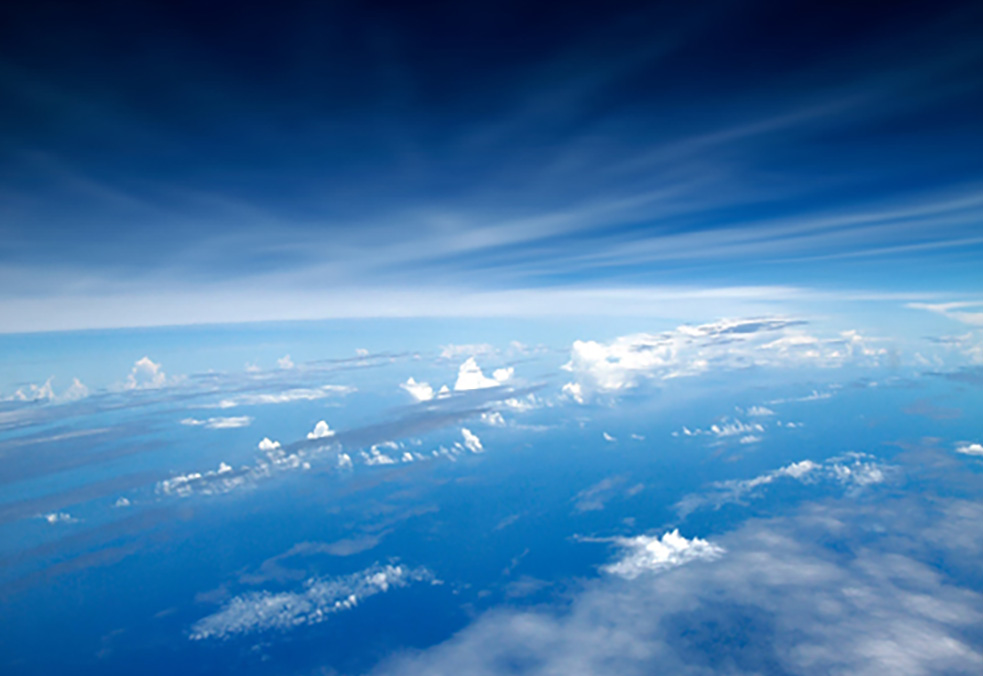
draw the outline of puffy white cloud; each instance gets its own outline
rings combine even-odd
[[[418,382],[411,376],[406,382],[401,384],[400,387],[409,393],[417,402],[428,401],[433,399],[435,394],[433,389],[427,382]]]
[[[562,386],[561,391],[563,395],[572,399],[578,403],[581,404],[585,403],[583,388],[579,382],[568,382]]]
[[[136,362],[127,378],[125,385],[125,389],[143,389],[158,388],[165,385],[167,379],[160,363],[155,363],[149,357],[144,356]]]
[[[115,502],[113,506],[117,508],[123,508],[131,506],[131,502],[128,498],[120,496]]]
[[[328,438],[335,436],[335,431],[330,429],[326,421],[321,420],[316,423],[314,430],[307,434],[307,439],[312,440]]]
[[[232,598],[217,612],[194,622],[189,635],[190,640],[221,639],[262,631],[273,630],[285,631],[299,626],[317,624],[340,612],[353,608],[364,599],[417,582],[435,580],[427,569],[388,564],[384,566],[376,565],[359,572],[335,578],[310,578],[305,581],[302,590],[276,593],[267,591],[249,592]]]
[[[236,474],[233,468],[225,462],[220,462],[217,469],[204,472],[192,472],[175,476],[157,483],[156,492],[161,495],[181,497],[187,497],[195,493],[210,495],[226,493],[245,484],[247,479],[247,474]],[[279,449],[279,443],[275,447]]]
[[[30,402],[51,401],[55,399],[55,395],[52,386],[53,377],[49,377],[42,385],[30,384],[17,389],[7,400],[26,402]]]
[[[658,334],[636,334],[620,337],[606,343],[578,340],[573,343],[570,360],[563,368],[573,373],[582,389],[575,395],[573,391],[567,393],[578,402],[590,391],[614,393],[637,386],[642,379],[659,380],[698,375],[706,372],[760,366],[768,367],[791,366],[835,367],[860,362],[875,365],[888,355],[887,349],[873,346],[873,340],[853,331],[845,331],[833,338],[818,338],[803,332],[802,322],[781,318],[729,319],[697,326],[686,325]]]
[[[504,383],[512,378],[514,374],[514,367],[508,367],[506,368],[499,368],[494,371],[492,376],[494,380],[500,383]]]
[[[258,444],[258,449],[265,452],[277,450],[281,448],[281,445],[279,441],[272,440],[265,436]]]
[[[287,370],[295,368],[295,365],[291,358],[290,354],[287,354],[277,360],[277,364],[278,368],[283,370]]]
[[[499,386],[503,383],[495,378],[489,378],[485,376],[473,357],[469,357],[459,368],[459,373],[454,388],[455,391],[467,391]],[[506,378],[511,377],[511,369],[500,369],[496,374],[504,374]]]
[[[181,424],[189,426],[202,426],[209,429],[229,429],[240,428],[249,426],[253,422],[253,418],[249,416],[239,416],[235,417],[212,417],[204,420],[193,418],[193,417],[180,420]]]
[[[466,428],[462,428],[461,430],[464,440],[465,447],[473,453],[480,453],[484,451],[483,446],[478,436]]]
[[[709,428],[703,429],[698,428],[692,429],[684,426],[680,431],[672,434],[676,436],[699,436],[703,435],[713,437],[719,440],[735,437],[740,437],[740,443],[753,443],[760,440],[760,434],[764,433],[765,429],[761,423],[746,423],[738,419],[730,419],[724,418],[721,422],[712,424]]]
[[[983,456],[983,446],[979,443],[966,443],[957,445],[956,452],[961,454],[973,456]]]
[[[686,539],[676,530],[664,533],[661,537],[642,535],[631,537],[617,537],[609,540],[622,549],[622,555],[616,562],[603,566],[602,571],[628,579],[634,579],[646,573],[660,572],[698,560],[714,560],[726,553],[723,548],[700,538]]]
[[[351,457],[346,453],[339,453],[337,459],[337,464],[340,469],[351,469],[353,465]]]
[[[72,384],[60,395],[59,399],[66,401],[75,401],[87,397],[90,393],[88,387],[83,384],[78,378],[73,378]]]

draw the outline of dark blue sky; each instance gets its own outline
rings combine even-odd
[[[589,4],[471,3],[59,3],[6,3],[0,18],[0,330],[366,314],[476,313],[493,292],[501,304],[518,306],[544,290],[756,287],[972,295],[980,290],[983,241],[983,7],[978,3],[593,3]]]

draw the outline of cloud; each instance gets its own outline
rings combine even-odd
[[[312,440],[328,438],[335,436],[335,431],[330,429],[326,421],[320,419],[316,424],[312,432],[307,434],[307,439]]]
[[[958,453],[966,455],[983,457],[983,446],[979,443],[965,443],[957,446],[956,451]]]
[[[803,332],[804,321],[781,318],[728,319],[696,326],[685,325],[659,334],[634,334],[617,338],[607,343],[578,340],[573,343],[570,360],[562,367],[576,376],[578,388],[564,386],[564,392],[576,400],[582,400],[588,390],[604,393],[614,393],[635,387],[643,380],[665,380],[731,369],[798,366],[837,367],[849,363],[879,364],[888,354],[887,349],[871,345],[873,341],[854,331],[845,331],[832,338],[818,338]]]
[[[467,391],[500,386],[504,382],[512,376],[512,369],[499,369],[494,372],[495,377],[489,378],[485,376],[473,357],[469,357],[459,368],[458,376],[454,387],[454,391]]]
[[[32,383],[24,386],[17,389],[7,400],[11,401],[28,402],[33,402],[50,401],[56,398],[52,386],[53,377],[49,377],[41,386]]]
[[[249,426],[253,422],[253,418],[249,416],[239,416],[237,417],[211,417],[205,420],[196,419],[192,417],[183,419],[180,421],[182,425],[193,426],[202,426],[208,429],[229,429],[240,428]]]
[[[751,406],[747,411],[747,415],[754,417],[764,417],[776,415],[774,411],[766,407],[762,406]]]
[[[698,560],[712,561],[726,553],[723,548],[700,538],[686,539],[676,529],[665,533],[661,537],[642,535],[631,537],[616,537],[609,540],[623,551],[620,559],[601,568],[604,572],[631,580],[647,573],[657,573]]]
[[[123,508],[131,506],[131,502],[128,498],[120,496],[115,502],[113,506],[117,508]]]
[[[182,497],[187,497],[196,492],[207,494],[225,493],[244,483],[244,476],[236,473],[232,467],[221,461],[217,469],[204,472],[191,472],[160,481],[156,484],[156,492],[162,495]]]
[[[579,382],[568,382],[561,387],[561,394],[572,399],[579,404],[584,404],[585,402],[583,387]]]
[[[145,355],[135,363],[128,376],[124,387],[129,390],[138,389],[149,389],[162,387],[166,384],[167,378],[159,363],[154,362]]]
[[[279,369],[284,370],[294,369],[295,365],[288,353],[282,357],[277,359],[277,365]]]
[[[401,384],[400,387],[408,392],[417,402],[428,401],[434,398],[434,390],[427,382],[418,382],[411,376],[406,382]]]
[[[602,435],[603,439],[608,442],[612,443],[617,441],[617,439],[608,433],[603,431]]]
[[[489,426],[498,427],[504,427],[506,423],[500,412],[496,411],[487,412],[487,411],[481,414],[481,421]]]
[[[746,423],[738,419],[723,418],[719,423],[712,424],[709,428],[703,429],[697,428],[691,429],[684,426],[679,432],[672,432],[673,436],[709,436],[719,440],[725,440],[738,437],[739,443],[746,444],[760,442],[765,429],[761,423]]]
[[[478,436],[465,427],[461,429],[465,447],[473,453],[481,453],[484,449]]]
[[[207,406],[222,409],[246,405],[259,405],[291,403],[297,401],[312,401],[338,395],[346,395],[355,391],[354,387],[338,385],[324,385],[319,387],[309,388],[292,388],[280,392],[270,393],[243,394],[221,399],[218,403]]]
[[[879,462],[870,455],[859,453],[852,453],[844,456],[833,457],[821,463],[806,459],[757,476],[750,479],[713,482],[710,492],[688,495],[676,504],[677,511],[682,518],[699,509],[710,507],[716,509],[726,504],[741,503],[756,496],[762,488],[778,481],[790,479],[802,483],[813,483],[826,482],[854,488],[860,488],[885,482],[894,468]]]
[[[348,454],[344,453],[338,453],[337,464],[340,469],[351,469],[353,465],[351,458]]]
[[[280,449],[281,445],[279,441],[275,441],[268,438],[269,437],[264,437],[258,444],[258,449],[265,452],[268,451],[272,451]]]
[[[668,533],[660,537],[605,539],[622,547],[622,557],[608,566],[607,576],[589,582],[562,604],[493,608],[440,645],[393,656],[371,672],[374,676],[474,674],[480,676],[516,673],[538,676],[556,674],[640,676],[656,673],[701,676],[716,674],[832,674],[928,676],[939,673],[976,673],[982,660],[976,630],[983,622],[983,595],[959,585],[938,570],[938,562],[980,554],[978,547],[962,555],[951,542],[933,536],[945,522],[935,509],[900,501],[875,508],[810,506],[794,516],[752,521],[709,541]],[[980,505],[967,506],[978,519],[983,517]]]
[[[935,313],[965,324],[979,326],[983,326],[983,311],[966,311],[970,308],[983,308],[983,302],[973,301],[961,302],[939,303],[935,304],[916,302],[908,303],[906,307],[924,310]]]
[[[373,596],[417,582],[434,582],[433,574],[423,568],[409,568],[399,564],[377,565],[359,572],[334,578],[308,578],[300,590],[274,593],[269,591],[249,592],[232,598],[218,612],[200,619],[192,625],[189,635],[190,640],[223,639],[241,635],[274,630],[282,632],[301,626],[322,623],[337,613],[355,608],[362,601]]]
[[[76,401],[89,396],[90,392],[87,386],[86,386],[77,378],[73,378],[72,384],[60,395],[59,399],[65,401]]]
[[[79,521],[78,519],[65,512],[54,512],[40,515],[38,517],[50,524],[75,523]]]

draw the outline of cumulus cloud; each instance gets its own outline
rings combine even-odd
[[[277,365],[279,369],[283,370],[287,370],[295,368],[295,365],[291,358],[290,354],[287,354],[277,360]]]
[[[417,402],[428,401],[433,399],[435,395],[434,391],[430,384],[425,382],[418,382],[411,376],[406,382],[401,384],[400,387],[409,393]]]
[[[253,422],[253,418],[249,416],[238,416],[236,417],[213,417],[203,420],[191,417],[180,420],[181,424],[188,426],[201,426],[210,429],[229,429],[240,428],[249,426]]]
[[[344,453],[339,453],[337,460],[338,467],[341,469],[351,469],[353,465],[351,458],[348,454]]]
[[[481,414],[481,421],[489,426],[498,427],[504,427],[506,423],[500,412],[496,411],[487,412],[487,411]]]
[[[160,363],[155,363],[149,357],[145,356],[136,362],[127,378],[125,385],[125,389],[145,389],[158,388],[165,385],[167,379]]]
[[[461,430],[464,440],[464,444],[467,449],[473,453],[480,453],[484,451],[483,446],[478,436],[466,428],[462,428]]]
[[[661,537],[644,535],[632,537],[616,537],[609,540],[622,550],[621,557],[616,561],[606,565],[601,569],[607,573],[629,579],[634,579],[644,574],[660,572],[698,560],[715,560],[725,553],[724,548],[699,538],[688,539],[680,535],[679,529],[664,533]]]
[[[889,352],[874,341],[854,331],[845,331],[832,338],[819,338],[806,333],[802,327],[805,322],[781,318],[729,319],[697,326],[686,325],[658,334],[635,334],[617,338],[607,343],[577,340],[573,343],[570,360],[562,368],[575,374],[581,389],[576,395],[570,390],[569,395],[579,402],[588,390],[604,393],[614,393],[635,387],[642,380],[664,380],[728,369],[746,368],[750,366],[775,367],[798,366],[835,367],[850,363],[878,364]]]
[[[763,417],[776,415],[774,411],[766,407],[762,406],[753,406],[748,409],[747,414],[753,417]]]
[[[72,384],[62,393],[59,398],[65,401],[76,401],[89,396],[90,392],[87,386],[82,383],[78,378],[73,378]]]
[[[469,357],[459,368],[458,376],[454,387],[454,391],[467,391],[499,386],[512,376],[512,369],[499,369],[494,372],[495,377],[489,378],[483,374],[474,357]]]
[[[753,443],[761,440],[760,434],[764,433],[765,429],[761,423],[746,423],[738,419],[729,419],[725,418],[718,423],[715,423],[705,429],[696,428],[692,429],[684,426],[680,431],[674,432],[672,436],[708,436],[718,440],[724,440],[738,436],[740,443]]]
[[[326,421],[320,419],[316,424],[313,430],[307,434],[307,439],[312,440],[328,438],[335,436],[335,431],[330,429]]]
[[[19,388],[7,399],[11,401],[28,402],[52,401],[55,397],[52,385],[53,377],[49,377],[42,385],[32,383]]]
[[[217,469],[204,472],[192,472],[175,476],[157,483],[156,492],[162,495],[182,497],[187,497],[196,492],[206,494],[224,493],[244,483],[244,475],[234,475],[235,471],[231,466],[221,461]]]
[[[217,612],[194,622],[189,634],[190,640],[225,639],[240,635],[273,630],[282,632],[301,626],[321,623],[340,612],[352,609],[365,599],[415,582],[434,581],[433,575],[425,568],[410,568],[397,564],[377,565],[359,572],[335,578],[308,578],[300,590],[274,593],[269,591],[249,592],[232,598]]]
[[[956,452],[965,455],[983,457],[983,446],[979,443],[966,443],[957,445]]]
[[[113,506],[117,508],[123,508],[131,506],[131,502],[128,498],[120,496],[115,502]]]
[[[258,444],[258,449],[262,451],[271,451],[280,449],[281,445],[279,441],[272,440],[265,436]]]

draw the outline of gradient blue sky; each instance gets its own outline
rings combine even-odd
[[[348,316],[657,313],[659,307],[712,297],[701,316],[719,314],[738,301],[877,298],[934,303],[979,300],[983,272],[983,7],[978,3],[563,3],[278,3],[276,9],[244,3],[6,3],[0,15],[0,332]]]

